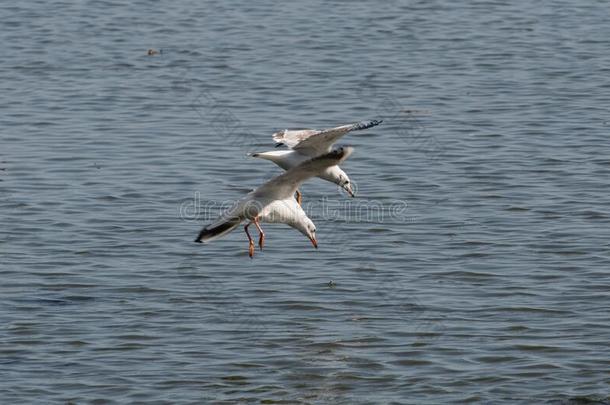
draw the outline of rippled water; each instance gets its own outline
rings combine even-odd
[[[93,2],[83,1],[20,2],[1,4],[0,203],[0,403],[301,403],[324,404],[389,403],[608,403],[610,359],[609,293],[610,155],[609,137],[610,67],[608,8],[604,2],[549,1],[544,7],[523,1],[461,4],[422,1],[281,3],[234,1]],[[219,241],[203,246],[192,242],[198,231],[221,207],[280,171],[270,163],[247,158],[246,153],[272,148],[270,133],[283,128],[326,127],[372,118],[384,118],[382,126],[345,137],[357,150],[344,166],[358,187],[358,198],[349,200],[332,185],[315,179],[301,189],[318,229],[320,248],[316,251],[303,236],[285,226],[267,225],[267,248],[250,261],[242,229]],[[161,55],[146,56],[149,48],[162,49]]]

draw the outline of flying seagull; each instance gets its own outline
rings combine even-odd
[[[315,226],[294,198],[295,193],[300,184],[311,177],[318,176],[330,167],[337,165],[349,157],[353,151],[352,147],[344,146],[305,161],[268,181],[239,200],[216,221],[202,229],[195,242],[208,242],[224,236],[233,230],[245,220],[249,221],[244,227],[249,243],[249,255],[252,259],[254,252],[254,242],[248,231],[249,225],[254,224],[259,232],[259,248],[263,250],[265,235],[260,225],[261,222],[274,223],[284,223],[296,229],[309,238],[313,246],[317,248],[317,240],[315,234]]]
[[[285,145],[290,149],[286,150],[278,150],[251,154],[251,156],[272,161],[283,169],[288,170],[309,159],[329,152],[336,141],[349,132],[354,131],[367,129],[378,125],[383,121],[379,120],[370,120],[323,130],[306,129],[302,130],[285,130],[277,132],[273,134],[273,140],[277,142],[277,146]],[[323,171],[318,177],[338,185],[344,189],[347,193],[353,197],[355,196],[349,177],[338,165],[334,165]],[[301,194],[297,189],[297,202],[301,204]]]

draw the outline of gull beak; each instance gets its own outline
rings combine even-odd
[[[317,244],[317,240],[313,237],[309,237],[309,238],[311,242],[314,247],[315,248],[317,249],[318,248]]]
[[[355,195],[352,188],[351,183],[348,183],[343,186],[344,189],[352,198],[356,196]]]

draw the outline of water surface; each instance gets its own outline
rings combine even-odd
[[[610,65],[608,11],[603,1],[579,4],[559,0],[536,6],[524,1],[460,4],[418,1],[286,3],[231,1],[92,2],[86,0],[7,3],[1,6],[0,113],[0,300],[0,403],[307,403],[316,404],[421,403],[608,403],[610,356],[609,298],[610,152],[609,142]],[[318,228],[319,250],[314,250],[306,238],[285,226],[267,225],[267,248],[250,261],[242,230],[205,247],[191,241],[224,202],[232,201],[281,171],[270,163],[247,158],[246,153],[272,148],[271,133],[284,128],[329,127],[375,117],[385,121],[381,126],[345,137],[357,150],[343,166],[357,186],[358,198],[351,200],[329,183],[314,179],[302,187],[306,205]],[[148,48],[162,49],[161,55],[147,56]]]

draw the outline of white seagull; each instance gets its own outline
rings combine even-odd
[[[315,234],[315,226],[294,198],[295,193],[300,184],[311,177],[318,176],[330,167],[337,165],[349,157],[353,151],[353,147],[345,146],[308,160],[271,179],[239,200],[216,221],[202,229],[195,242],[208,242],[224,236],[233,230],[245,220],[249,221],[244,228],[249,240],[249,255],[252,259],[254,252],[254,242],[248,231],[248,227],[254,223],[259,232],[259,248],[263,249],[265,234],[260,226],[260,222],[275,223],[284,223],[296,229],[309,238],[313,246],[317,248],[317,242]]]
[[[302,162],[330,151],[334,143],[348,132],[370,128],[380,124],[382,120],[370,120],[341,126],[329,129],[319,130],[312,129],[294,130],[285,130],[277,132],[273,134],[273,140],[278,143],[276,146],[286,145],[289,149],[264,152],[250,154],[254,157],[269,160],[286,170],[296,166]],[[334,165],[323,171],[318,177],[338,185],[353,197],[355,196],[349,177],[338,165]],[[301,194],[297,189],[297,202],[301,204]]]

